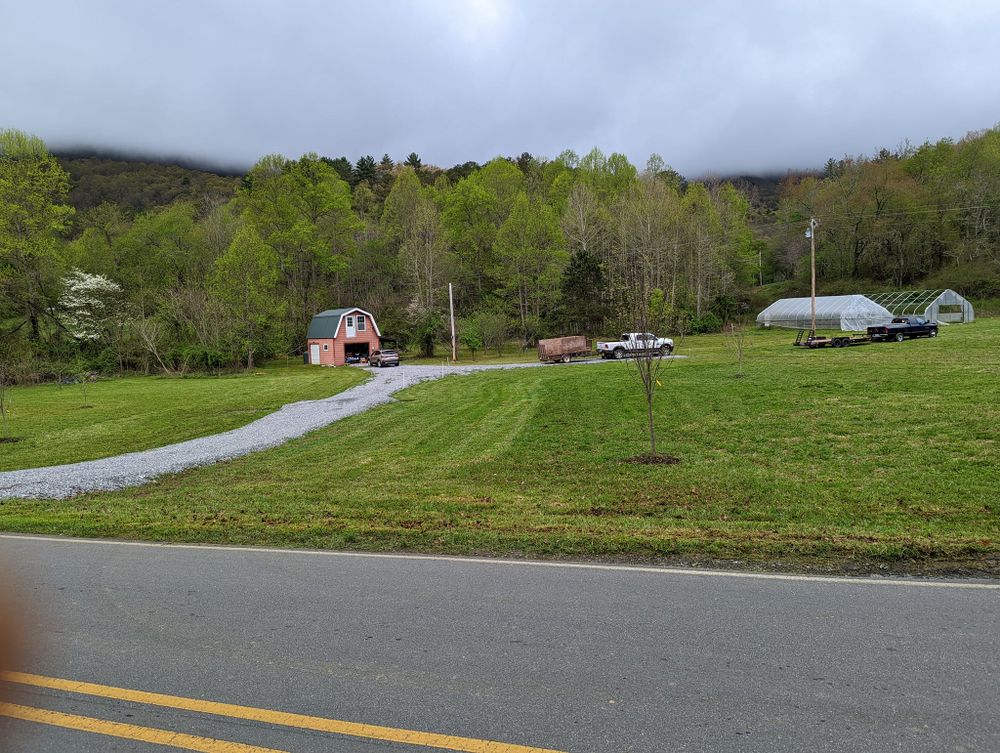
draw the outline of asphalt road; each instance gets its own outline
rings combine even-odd
[[[687,573],[657,569],[594,568],[517,563],[150,546],[1,537],[0,562],[5,581],[15,583],[37,646],[16,668],[32,675],[5,686],[12,702],[50,720],[0,718],[1,749],[13,753],[167,750],[171,748],[79,730],[78,717],[192,736],[172,740],[176,748],[231,752],[271,749],[297,753],[431,750],[432,734],[463,737],[448,748],[490,753],[523,750],[484,741],[570,752],[778,751],[998,751],[1000,742],[1000,582],[952,582],[940,587],[917,581],[810,579]],[[114,697],[123,687],[181,698],[154,705]],[[200,700],[251,706],[249,716],[203,713]],[[321,718],[319,723],[275,724],[271,710]],[[241,742],[254,748],[190,747],[193,738]],[[380,725],[372,737],[358,737],[348,723]],[[98,684],[80,693],[59,685],[59,679]]]

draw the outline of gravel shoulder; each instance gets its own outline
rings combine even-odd
[[[235,458],[279,445],[344,418],[393,400],[392,394],[416,384],[454,374],[466,374],[478,371],[546,366],[540,363],[448,367],[407,365],[387,369],[369,369],[372,376],[366,382],[329,398],[291,403],[272,413],[237,429],[209,436],[152,449],[91,461],[0,473],[0,498],[63,499],[85,492],[114,490],[146,484],[156,477]],[[598,358],[575,364],[603,363]]]

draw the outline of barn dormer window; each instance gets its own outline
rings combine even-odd
[[[357,331],[361,332],[366,330],[366,317],[363,315],[357,315]]]

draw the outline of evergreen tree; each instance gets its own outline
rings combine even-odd
[[[598,256],[583,249],[574,252],[561,278],[559,304],[555,318],[556,325],[566,334],[582,333],[586,335],[593,335],[599,332],[610,312],[605,300],[605,283],[603,269]]]
[[[355,183],[365,181],[374,186],[378,181],[378,169],[374,156],[367,155],[358,159],[353,171],[353,178]]]

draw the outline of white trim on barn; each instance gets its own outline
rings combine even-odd
[[[340,332],[340,327],[345,317],[354,314],[355,312],[359,312],[365,316],[367,322],[370,322],[377,336],[381,337],[381,333],[372,314],[360,308],[353,308],[341,314],[335,331]],[[364,331],[365,327],[357,328],[355,323],[355,331]],[[356,332],[354,335],[348,335],[351,336],[356,336]],[[357,321],[355,317],[355,322]]]

